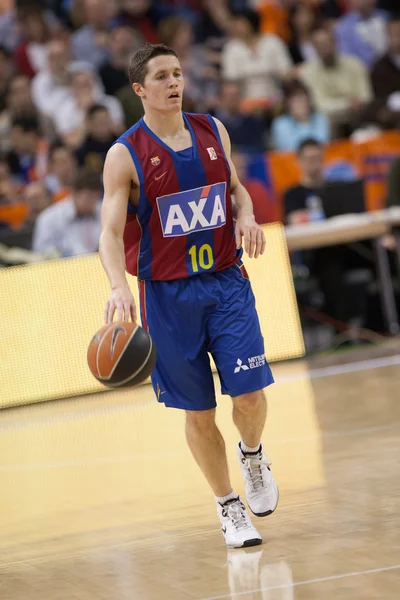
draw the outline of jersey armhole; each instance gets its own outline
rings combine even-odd
[[[128,199],[128,214],[136,214],[139,212],[139,208],[143,205],[144,197],[144,176],[142,167],[140,162],[135,151],[132,146],[127,140],[122,138],[115,141],[113,144],[120,143],[125,146],[128,150],[134,163],[137,173],[139,181],[139,202],[138,207],[133,206]]]
[[[230,179],[231,177],[231,169],[225,151],[217,125],[213,117],[209,114],[206,115],[211,125],[218,140],[221,150],[223,153],[228,170],[230,174]],[[229,179],[229,187],[230,189],[230,184],[231,182]]]

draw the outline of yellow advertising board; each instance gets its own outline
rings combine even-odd
[[[88,345],[93,335],[103,324],[104,305],[110,293],[108,281],[97,254],[79,257],[49,261],[37,264],[4,269],[0,270],[0,312],[1,316],[0,337],[0,408],[96,392],[105,388],[94,379],[87,366],[86,355]],[[245,260],[255,294],[269,362],[302,356],[304,349],[283,226],[279,223],[265,226],[267,246],[264,256],[257,260]],[[131,289],[138,302],[136,278],[130,277]]]

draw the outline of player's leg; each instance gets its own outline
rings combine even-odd
[[[192,454],[214,493],[217,498],[224,498],[230,496],[233,492],[229,477],[229,473],[224,440],[215,422],[215,409],[201,411],[186,411],[186,436],[187,442]]]
[[[215,494],[217,503],[217,511],[226,542],[229,547],[240,547],[260,544],[262,540],[257,531],[252,527],[249,517],[244,513],[245,508],[230,484],[224,441],[215,423],[215,395],[213,378],[206,346],[206,334],[200,306],[196,306],[196,282],[173,281],[140,283],[141,309],[143,325],[148,328],[157,349],[157,363],[152,375],[152,383],[159,402],[163,402],[168,407],[179,408],[186,411],[186,434],[189,448]],[[188,310],[188,300],[192,301]]]
[[[240,433],[242,446],[249,448],[259,447],[267,416],[267,401],[263,390],[256,391],[241,395],[232,398],[233,402],[233,420]]]
[[[256,310],[254,296],[244,268],[235,267],[218,275],[221,289],[221,302],[209,320],[209,346],[215,360],[220,376],[222,387],[222,392],[231,396],[233,400],[233,418],[241,437],[237,450],[239,462],[244,479],[247,499],[252,512],[258,516],[266,516],[274,511],[278,502],[278,490],[261,445],[261,437],[265,424],[267,407],[263,389],[273,382],[272,374],[265,358],[264,343]]]

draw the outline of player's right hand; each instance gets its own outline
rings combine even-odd
[[[104,314],[104,320],[106,324],[112,323],[115,312],[117,312],[117,321],[129,321],[129,317],[135,324],[137,317],[137,311],[134,298],[128,286],[121,287],[115,288],[106,304]]]

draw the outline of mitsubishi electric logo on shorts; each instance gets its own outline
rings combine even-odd
[[[262,366],[266,364],[266,361],[265,354],[261,354],[263,355],[254,356],[250,358],[248,358],[248,365],[242,363],[244,362],[240,359],[237,360],[237,365],[235,369],[234,368],[234,373],[238,373],[241,371],[248,371],[246,370],[257,368]]]
[[[157,198],[157,204],[164,238],[165,237],[173,237],[186,235],[192,232],[218,228],[226,224],[226,182],[221,182],[210,185],[163,196]]]

